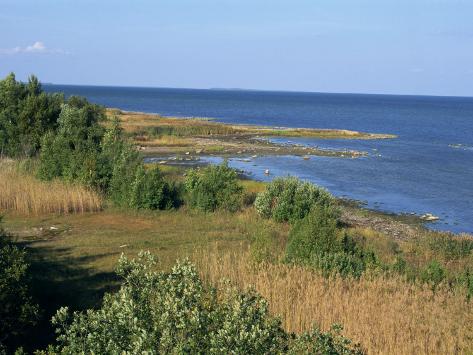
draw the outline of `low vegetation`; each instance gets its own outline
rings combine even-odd
[[[70,315],[67,308],[61,308],[52,320],[58,334],[57,345],[49,348],[47,353],[95,353],[99,354],[112,353],[182,353],[221,354],[229,352],[247,354],[258,354],[281,353],[297,354],[302,352],[327,353],[362,354],[361,347],[352,344],[350,340],[335,334],[321,332],[317,329],[297,336],[290,336],[282,329],[280,320],[270,315],[267,302],[254,291],[243,292],[224,284],[216,288],[209,288],[201,280],[194,266],[186,261],[177,263],[169,273],[160,273],[153,271],[154,261],[150,253],[140,253],[137,259],[129,260],[123,257],[119,261],[117,272],[123,279],[119,292],[106,294],[100,309]]]
[[[467,353],[472,349],[473,329],[471,325],[473,321],[472,303],[467,301],[465,291],[453,292],[446,282],[433,291],[429,284],[416,284],[408,281],[402,276],[377,275],[377,273],[365,274],[359,278],[328,277],[305,267],[280,263],[260,263],[255,267],[252,261],[252,255],[245,251],[237,252],[220,251],[212,249],[196,252],[194,258],[204,280],[214,284],[223,278],[231,280],[237,287],[244,289],[251,285],[267,300],[272,313],[280,315],[286,331],[299,333],[309,331],[315,323],[322,329],[329,329],[333,323],[343,324],[343,333],[355,342],[360,342],[368,353],[405,354],[438,354]]]
[[[298,263],[322,271],[326,276],[335,273],[344,277],[349,276],[360,277],[368,267],[378,267],[377,258],[373,252],[366,250],[353,239],[348,232],[337,227],[338,222],[337,218],[337,214],[332,207],[322,206],[315,206],[304,219],[298,221],[290,232],[285,257],[287,262]]]
[[[79,184],[69,183],[57,180],[47,181],[41,181],[32,176],[31,172],[25,172],[21,165],[15,162],[6,160],[0,161],[0,211],[12,211],[24,215],[38,215],[46,213],[78,213],[98,211],[102,209],[103,203],[102,197],[97,193]]]
[[[224,277],[240,289],[245,289],[251,285],[267,300],[272,315],[281,315],[285,331],[298,333],[311,330],[314,324],[324,331],[329,331],[333,323],[343,324],[343,334],[361,344],[371,353],[437,353],[466,352],[472,345],[471,323],[473,312],[464,287],[451,287],[449,279],[467,268],[471,255],[444,262],[443,252],[434,253],[428,245],[436,244],[419,235],[419,239],[399,243],[379,233],[363,229],[349,229],[350,234],[365,248],[373,250],[381,261],[394,263],[398,254],[403,257],[409,267],[421,271],[428,265],[428,260],[437,259],[448,276],[434,290],[431,284],[420,281],[414,282],[404,275],[378,269],[368,269],[359,278],[330,275],[304,265],[283,263],[290,225],[259,218],[251,208],[232,214],[222,211],[207,214],[183,208],[174,211],[143,212],[105,210],[99,213],[59,216],[51,215],[26,219],[12,216],[6,219],[6,226],[12,233],[24,235],[27,241],[40,308],[51,310],[45,313],[41,329],[48,329],[49,318],[62,306],[69,305],[73,310],[90,308],[99,305],[102,292],[108,291],[117,281],[110,275],[121,252],[134,257],[141,249],[149,250],[160,258],[159,270],[168,270],[177,258],[190,257],[205,282],[215,285]],[[47,337],[52,331],[43,336],[33,344],[42,344]],[[58,230],[49,232],[50,226],[55,226]],[[436,235],[438,239],[452,237]]]
[[[122,123],[126,131],[138,141],[145,142],[153,138],[170,136],[183,137],[208,136],[229,136],[233,135],[266,136],[299,137],[334,138],[363,139],[374,139],[395,138],[395,135],[383,134],[374,134],[362,132],[338,129],[285,128],[263,127],[248,125],[232,125],[216,122],[209,119],[195,118],[179,118],[141,113],[125,112],[118,110],[109,110],[109,114],[119,116]]]
[[[108,109],[108,117],[117,116],[123,126],[126,133],[140,148],[144,153],[156,155],[181,154],[185,153],[230,155],[243,154],[253,155],[264,154],[273,154],[282,155],[286,154],[355,157],[363,156],[367,152],[351,151],[339,151],[319,149],[314,147],[304,147],[299,145],[283,144],[272,142],[266,138],[275,137],[312,137],[321,139],[330,138],[365,139],[377,139],[396,138],[392,135],[376,134],[344,130],[328,129],[301,129],[268,127],[261,127],[249,125],[235,125],[212,121],[211,119],[165,117],[153,114],[126,112],[114,109]]]

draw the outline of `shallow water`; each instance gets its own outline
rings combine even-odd
[[[257,179],[267,180],[279,175],[296,175],[326,187],[334,194],[364,201],[371,207],[391,212],[401,212],[432,213],[441,217],[440,222],[429,224],[434,229],[473,233],[473,98],[371,95],[214,90],[165,89],[45,85],[46,90],[82,95],[97,103],[126,110],[160,113],[164,115],[213,117],[225,122],[294,127],[339,128],[379,133],[397,134],[399,138],[391,140],[321,140],[302,138],[274,138],[278,142],[312,145],[328,149],[351,149],[367,151],[369,156],[355,159],[343,158],[312,157],[308,160],[293,156],[274,157],[259,157],[249,162],[232,159],[231,164],[247,171]],[[264,174],[264,169],[270,169],[271,173],[269,177]]]

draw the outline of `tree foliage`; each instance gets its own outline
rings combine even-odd
[[[58,127],[56,132],[50,131],[43,138],[40,156],[39,177],[49,180],[58,177],[71,181],[76,181],[90,187],[99,187],[100,181],[104,178],[99,173],[104,170],[99,166],[99,156],[101,152],[101,143],[105,130],[98,122],[104,119],[103,109],[77,98],[71,98],[67,104],[63,104],[58,119]]]
[[[126,141],[118,120],[114,119],[107,130],[99,123],[105,119],[103,109],[80,98],[73,97],[63,106],[58,119],[58,129],[54,132],[49,132],[43,137],[38,176],[43,179],[50,180],[56,178],[61,178],[71,182],[76,182],[97,190],[110,197],[116,205],[144,209],[167,209],[177,206],[179,199],[176,187],[165,180],[157,167],[147,170],[134,146]]]
[[[13,157],[22,156],[30,156],[34,155],[39,151],[41,143],[41,138],[47,131],[56,129],[58,115],[64,102],[64,98],[62,94],[49,94],[44,92],[38,80],[35,76],[30,76],[28,83],[24,83],[17,81],[15,76],[12,72],[4,79],[0,81],[0,156],[4,155]]]
[[[29,293],[28,282],[28,266],[26,259],[25,251],[20,249],[12,243],[7,235],[0,226],[0,353],[6,349],[12,349],[19,340],[25,327],[34,324],[37,318],[38,312],[38,307],[33,303]]]

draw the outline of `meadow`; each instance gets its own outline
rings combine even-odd
[[[19,214],[13,210],[6,211],[5,226],[29,252],[34,281],[33,293],[45,310],[41,331],[32,333],[35,344],[47,344],[51,336],[48,318],[61,306],[68,303],[73,309],[83,309],[98,306],[104,292],[114,290],[118,284],[113,272],[117,259],[123,253],[132,257],[142,250],[149,250],[159,258],[159,269],[167,270],[178,259],[189,258],[196,264],[204,280],[216,286],[221,279],[228,279],[241,289],[253,287],[268,300],[271,313],[281,316],[285,329],[292,332],[301,332],[310,329],[314,323],[327,331],[334,322],[344,325],[344,334],[363,345],[369,353],[410,353],[427,354],[466,353],[473,345],[473,329],[469,326],[473,321],[473,310],[463,290],[451,290],[446,282],[433,290],[430,284],[414,283],[399,275],[368,273],[359,278],[324,277],[319,273],[303,267],[287,265],[278,262],[287,241],[290,225],[260,218],[252,206],[234,214],[227,212],[204,213],[184,208],[168,211],[137,211],[108,207],[101,211],[70,214],[59,213]],[[401,248],[412,253],[408,256],[420,264],[436,253],[426,236],[418,240],[402,243]],[[387,260],[393,257],[390,239],[378,233],[364,229],[356,231]],[[259,258],[258,235],[271,235],[271,240],[263,261]],[[241,181],[248,192],[260,192],[265,185],[252,181]],[[452,268],[456,269],[468,262],[450,258]],[[167,168],[167,176],[182,176],[180,169]],[[31,177],[31,181],[39,185],[44,183]]]

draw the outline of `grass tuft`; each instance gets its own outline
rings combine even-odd
[[[101,197],[96,193],[84,187],[74,184],[70,184],[60,181],[43,182],[28,174],[21,171],[16,163],[11,161],[0,161],[0,210],[14,212],[26,215],[38,215],[46,213],[57,213],[64,214],[97,211],[101,209],[103,202]]]

